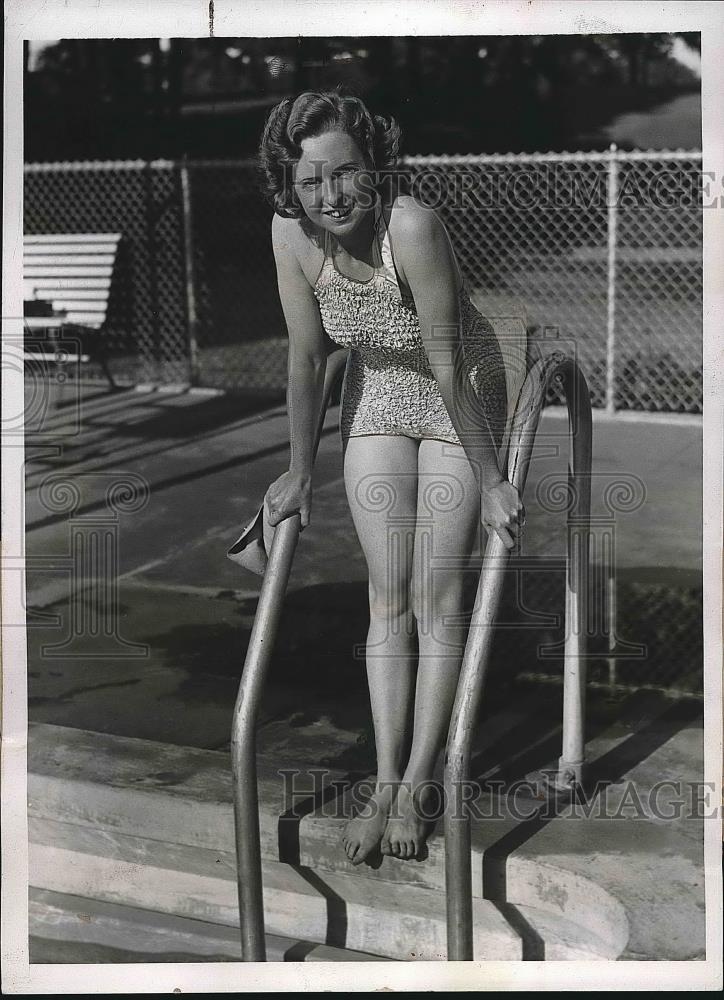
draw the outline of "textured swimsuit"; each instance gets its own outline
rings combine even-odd
[[[326,334],[336,343],[351,349],[345,374],[340,423],[342,439],[364,435],[404,435],[419,439],[430,438],[461,444],[445,405],[422,340],[420,324],[413,300],[402,295],[396,274],[388,230],[378,200],[373,245],[374,274],[366,283],[340,274],[333,261],[330,234],[325,231],[324,261],[314,288]],[[471,392],[468,403],[479,420],[483,411],[496,422],[504,418],[506,407],[505,375],[500,347],[490,324],[475,308],[463,283],[459,290],[460,325],[464,348],[464,366]]]

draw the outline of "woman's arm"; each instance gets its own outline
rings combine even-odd
[[[468,402],[469,388],[464,367],[455,258],[446,230],[435,213],[407,198],[395,232],[396,253],[415,302],[426,352],[451,419],[476,475],[483,503],[483,521],[497,532],[507,547],[512,548],[517,530],[518,511],[523,508],[516,489],[508,483],[500,468],[497,448],[506,414],[488,411],[481,422],[479,409],[472,413]]]
[[[287,398],[290,432],[290,469],[270,486],[265,498],[271,525],[276,524],[291,513],[300,510],[302,529],[308,524],[311,510],[311,479],[315,433],[321,406],[327,354],[327,339],[323,329],[317,303],[310,285],[300,265],[295,246],[299,246],[299,235],[295,228],[298,223],[274,215],[272,223],[272,243],[276,265],[279,294],[289,336]]]

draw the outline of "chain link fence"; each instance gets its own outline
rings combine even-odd
[[[700,413],[702,409],[702,238],[701,153],[620,153],[612,149],[606,153],[406,158],[397,177],[401,187],[440,211],[475,302],[491,318],[522,320],[541,351],[560,349],[576,353],[589,382],[594,407]],[[115,378],[132,383],[180,383],[284,397],[287,343],[270,240],[271,211],[258,190],[254,163],[246,161],[27,164],[25,172],[25,230],[26,234],[119,232],[124,234],[112,284],[106,325],[100,335],[107,339]],[[609,600],[609,617],[591,638],[590,682],[613,688],[651,686],[697,694],[702,686],[702,592],[700,583],[684,586],[659,580],[622,580]],[[496,637],[496,661],[503,670],[560,679],[565,575],[532,569],[518,586],[510,583]],[[611,646],[611,608],[618,633]]]
[[[121,232],[121,247],[112,280],[107,323],[101,332],[111,356],[111,367],[117,378],[137,382],[176,382],[188,380],[187,320],[185,306],[185,275],[182,248],[183,215],[181,209],[179,170],[175,164],[163,161],[131,161],[127,162],[51,163],[25,166],[24,205],[24,234],[73,234]],[[91,375],[99,374],[93,365],[88,370]]]
[[[447,226],[474,300],[489,317],[522,320],[542,351],[557,348],[576,353],[589,381],[594,407],[700,413],[702,408],[702,236],[701,153],[622,153],[612,149],[604,153],[407,157],[397,177],[402,187],[437,209]],[[251,161],[135,162],[31,164],[25,168],[25,231],[29,234],[121,231],[124,237],[120,307],[110,310],[104,335],[114,356],[113,372],[132,381],[183,382],[245,392],[284,392],[286,379],[286,331],[278,296],[270,238],[271,210],[260,195]]]
[[[617,175],[613,178],[618,204],[614,214],[615,238],[612,280],[614,284],[615,314],[612,371],[612,406],[618,408],[702,412],[703,271],[703,237],[701,160],[680,154],[663,154],[652,159],[642,154],[630,155],[617,162]]]
[[[620,153],[613,146],[607,153],[480,156],[413,157],[407,160],[412,190],[424,202],[438,209],[450,232],[462,269],[475,293],[476,304],[490,317],[521,317],[542,351],[558,348],[577,355],[591,387],[593,405],[607,408],[702,412],[702,256],[701,155],[697,153]]]
[[[592,569],[589,633],[587,645],[587,685],[608,691],[654,689],[677,695],[700,696],[703,691],[703,590],[694,573],[677,573],[677,579],[640,571],[619,572],[615,586],[609,588],[610,580],[605,579],[607,567],[599,564]],[[565,560],[547,560],[545,564],[506,574],[501,610],[495,628],[493,670],[505,678],[520,677],[561,683],[563,675],[563,645],[565,637]]]
[[[189,265],[197,295],[197,313],[194,324],[197,353],[193,380],[199,384],[246,391],[285,392],[287,372],[287,335],[276,284],[276,274],[270,236],[272,211],[263,201],[257,182],[254,162],[232,161],[193,162],[184,167],[188,181],[187,224],[190,232]]]

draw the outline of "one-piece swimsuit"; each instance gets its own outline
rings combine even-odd
[[[367,282],[352,279],[338,271],[333,258],[333,237],[325,230],[324,260],[314,287],[325,331],[333,342],[350,349],[344,380],[340,420],[341,439],[364,435],[404,435],[420,439],[431,438],[455,444],[461,444],[429,360],[430,345],[425,348],[414,300],[402,292],[393,258],[389,232],[379,198],[375,210],[375,237],[373,241],[373,274]],[[504,421],[507,403],[505,373],[501,351],[492,326],[472,303],[464,280],[458,276],[460,333],[464,347],[465,393],[456,397],[456,405],[467,407],[474,420],[487,418],[489,424]]]

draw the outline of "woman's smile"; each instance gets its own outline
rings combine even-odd
[[[352,209],[352,206],[345,206],[340,208],[327,210],[324,214],[329,218],[336,221],[342,220],[346,220],[351,213]]]

